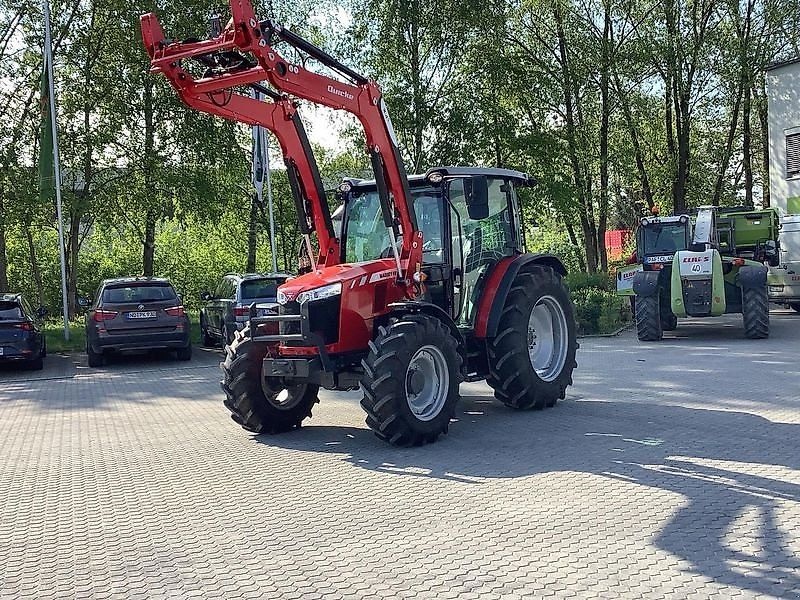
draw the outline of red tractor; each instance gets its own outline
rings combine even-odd
[[[143,39],[155,70],[165,74],[190,106],[242,122],[263,124],[277,134],[287,160],[303,234],[318,236],[319,254],[306,243],[313,269],[279,287],[277,314],[258,316],[254,305],[249,325],[227,349],[222,386],[234,421],[254,433],[277,433],[299,427],[317,401],[319,388],[339,390],[362,389],[367,425],[381,438],[398,445],[417,445],[435,441],[454,417],[460,381],[486,380],[502,403],[518,409],[553,407],[571,383],[577,346],[573,310],[563,278],[567,271],[555,256],[525,253],[516,188],[532,184],[526,174],[506,169],[438,167],[422,175],[407,176],[379,87],[293,33],[272,22],[257,20],[248,0],[231,0],[232,18],[222,32],[206,41],[167,42],[153,14],[142,16]],[[292,109],[291,129],[263,116],[291,105],[284,94],[354,113],[363,125],[375,180],[345,180],[338,189],[343,208],[341,232],[336,235],[307,141],[298,146],[285,142],[303,132]],[[285,61],[272,45],[275,41],[287,44],[338,74],[337,79]],[[276,90],[273,106],[244,97],[238,90],[265,80]],[[182,64],[192,58],[209,66],[196,78]]]

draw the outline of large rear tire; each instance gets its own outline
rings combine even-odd
[[[307,384],[287,385],[278,379],[262,383],[262,362],[267,353],[267,345],[254,343],[249,336],[249,327],[236,333],[233,342],[225,348],[227,358],[220,364],[224,374],[221,384],[226,396],[224,404],[231,412],[231,418],[246,430],[256,434],[265,433],[275,434],[299,428],[304,419],[312,416],[311,408],[318,402],[318,386]]]
[[[422,314],[400,316],[387,327],[381,326],[375,340],[370,343],[370,352],[362,362],[364,373],[360,382],[363,395],[361,405],[367,414],[366,423],[379,438],[397,446],[416,446],[433,442],[443,433],[447,432],[458,398],[461,360],[456,341],[448,327],[437,318]]]
[[[554,406],[558,400],[565,397],[567,387],[572,384],[572,373],[577,364],[575,359],[577,344],[574,314],[568,291],[562,279],[552,268],[537,265],[529,271],[518,275],[505,301],[498,326],[497,335],[487,341],[489,372],[487,382],[494,390],[496,398],[508,406],[517,409],[540,409]]]
[[[765,287],[761,288],[744,288],[742,291],[742,311],[745,336],[750,339],[766,339],[769,335],[769,306],[768,293]]]
[[[663,331],[674,331],[677,327],[678,323],[678,319],[676,315],[670,311],[670,312],[666,314],[662,306],[660,320],[661,318],[661,325]]]
[[[636,313],[635,317],[637,330],[637,336],[640,341],[660,341],[663,337],[663,332],[659,298],[657,294],[647,296],[636,296]]]

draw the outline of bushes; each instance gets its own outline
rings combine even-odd
[[[573,273],[567,276],[567,282],[575,308],[575,314],[579,335],[588,335],[602,333],[610,333],[627,323],[631,321],[632,316],[627,298],[617,296],[614,278],[610,274],[604,273],[591,274],[581,273]]]

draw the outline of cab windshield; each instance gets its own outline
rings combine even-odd
[[[686,249],[688,245],[686,225],[679,222],[673,223],[653,223],[647,226],[641,228],[642,255],[663,254],[673,254],[677,251]]]
[[[379,197],[376,190],[359,195],[355,195],[348,199],[343,224],[345,263],[359,263],[392,256],[391,241],[388,228],[384,224]],[[428,188],[412,190],[412,198],[418,225],[423,234],[423,259],[426,264],[439,263],[443,262],[442,229],[442,201],[440,193]]]

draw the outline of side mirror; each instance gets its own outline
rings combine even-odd
[[[201,301],[209,301],[213,299],[212,295],[207,291],[205,291],[200,294]]]
[[[90,306],[90,302],[89,298],[84,296],[81,296],[77,298],[78,307],[79,306],[83,308]]]
[[[470,219],[477,220],[483,219],[489,217],[488,184],[488,179],[484,176],[474,176],[464,180],[464,186],[465,200],[467,207],[467,211]]]
[[[36,314],[39,318],[43,318],[47,316],[48,312],[48,311],[44,306],[40,306],[37,310]]]

